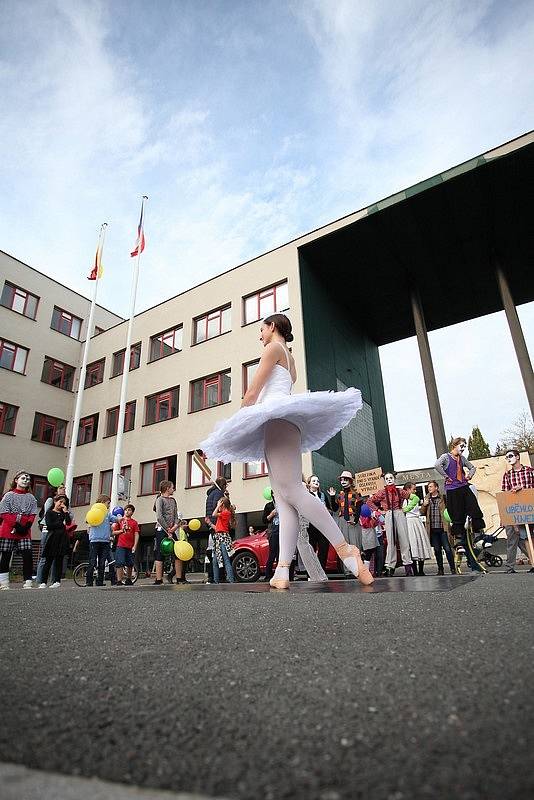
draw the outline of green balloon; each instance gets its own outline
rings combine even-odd
[[[272,499],[272,491],[271,487],[265,487],[263,491],[263,496],[269,503]]]
[[[56,488],[63,484],[65,479],[64,472],[59,468],[55,467],[50,469],[47,475],[47,479],[50,485]]]
[[[444,518],[448,524],[452,524],[452,521],[450,517],[449,513],[447,509],[445,509],[443,514]]]
[[[160,547],[161,552],[163,555],[167,555],[171,554],[174,550],[174,541],[168,538],[164,538],[161,542]]]

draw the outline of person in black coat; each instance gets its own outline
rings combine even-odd
[[[72,522],[68,509],[65,495],[59,495],[54,498],[53,507],[48,510],[45,515],[45,523],[48,533],[48,537],[43,552],[43,557],[45,561],[42,573],[42,582],[39,588],[47,588],[47,582],[52,564],[54,564],[56,581],[52,584],[51,588],[59,588],[61,579],[63,558],[69,547],[69,540],[65,525]]]

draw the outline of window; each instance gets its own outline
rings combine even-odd
[[[217,309],[205,315],[194,320],[194,325],[193,342],[196,344],[218,336],[231,330],[231,308],[229,304],[227,307]]]
[[[39,302],[39,298],[31,293],[6,281],[3,288],[0,300],[0,304],[31,319],[35,319]]]
[[[77,444],[81,445],[95,441],[97,437],[98,423],[99,414],[98,413],[85,417],[80,420],[78,434]]]
[[[7,478],[8,471],[5,469],[0,469],[0,495],[4,495],[5,486]]]
[[[11,342],[1,339],[0,340],[0,367],[23,374],[25,373],[26,364],[29,350]]]
[[[111,377],[115,377],[123,374],[125,349],[123,349],[113,354]],[[129,371],[136,369],[140,366],[141,356],[141,342],[131,345],[130,352],[130,358]]]
[[[45,357],[42,372],[41,381],[48,384],[68,391],[72,391],[75,371],[75,368],[49,357]]]
[[[116,435],[118,428],[119,406],[117,406],[107,410],[106,415],[106,437]],[[125,432],[133,430],[135,425],[136,401],[131,401],[126,403],[123,430]]]
[[[175,485],[176,479],[176,455],[154,461],[146,462],[141,464],[141,495],[154,494],[158,492],[160,482],[164,480],[171,480]]]
[[[32,440],[57,446],[64,447],[65,443],[65,438],[67,426],[67,421],[36,412],[32,432]]]
[[[150,342],[150,346],[149,361],[157,360],[177,352],[180,352],[182,348],[183,330],[181,325],[151,337]]]
[[[96,325],[94,327],[94,336],[97,336],[103,332],[104,332],[105,329]]]
[[[261,461],[257,461],[255,462],[248,462],[244,464],[244,479],[260,477],[267,476],[268,472],[265,462]]]
[[[259,364],[259,359],[243,364],[243,396],[247,391],[251,384]]]
[[[229,371],[191,382],[191,397],[190,402],[191,404],[190,411],[196,411],[219,405],[231,401],[231,382],[230,371]]]
[[[15,430],[15,426],[18,409],[16,406],[6,403],[0,402],[0,433],[11,435],[13,435]]]
[[[147,425],[177,417],[179,412],[179,387],[175,387],[145,398],[145,425]]]
[[[209,485],[211,482],[194,462],[192,451],[188,455],[188,481],[187,485],[189,488]],[[211,469],[212,475],[212,479],[223,477],[227,480],[231,480],[231,464],[222,464],[224,462],[207,459],[206,464]]]
[[[56,489],[49,484],[46,476],[35,475],[31,475],[31,479],[32,493],[36,499],[39,510],[44,504],[47,498],[55,495]]]
[[[119,497],[121,494],[121,483],[120,479],[122,476],[123,482],[123,487],[124,491],[123,495],[123,499],[129,497],[131,480],[131,466],[121,467],[121,473],[119,474],[118,491]],[[113,470],[107,470],[100,473],[100,488],[99,493],[111,496]]]
[[[94,386],[103,382],[104,375],[105,357],[86,366],[86,371],[84,388],[88,388]]]
[[[244,324],[248,324],[263,319],[271,314],[285,310],[289,308],[288,291],[288,282],[284,281],[244,298]]]
[[[73,478],[71,505],[72,507],[89,505],[91,500],[92,482],[92,474],[81,476]]]
[[[79,339],[81,330],[82,320],[70,313],[60,308],[55,306],[52,315],[51,328],[68,336],[75,339]]]

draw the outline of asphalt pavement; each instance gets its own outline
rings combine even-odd
[[[530,762],[533,745],[534,574],[491,574],[472,581],[450,578],[445,589],[399,592],[391,582],[380,592],[237,591],[214,587],[136,587],[80,589],[71,585],[58,589],[0,592],[0,759],[27,767],[135,786],[242,800],[251,798],[313,800],[440,798],[503,800],[532,796],[534,784]],[[425,578],[398,579],[396,586],[414,587]]]

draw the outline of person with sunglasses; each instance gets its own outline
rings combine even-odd
[[[501,489],[504,492],[512,492],[517,493],[524,489],[534,489],[534,471],[530,466],[521,464],[519,450],[511,449],[506,453],[505,458],[511,468],[503,473]],[[526,541],[526,532],[522,526],[506,525],[507,549],[506,571],[509,575],[516,573],[515,566],[518,546],[531,562]],[[534,526],[530,525],[530,531],[534,534]],[[534,573],[534,564],[528,572]]]

